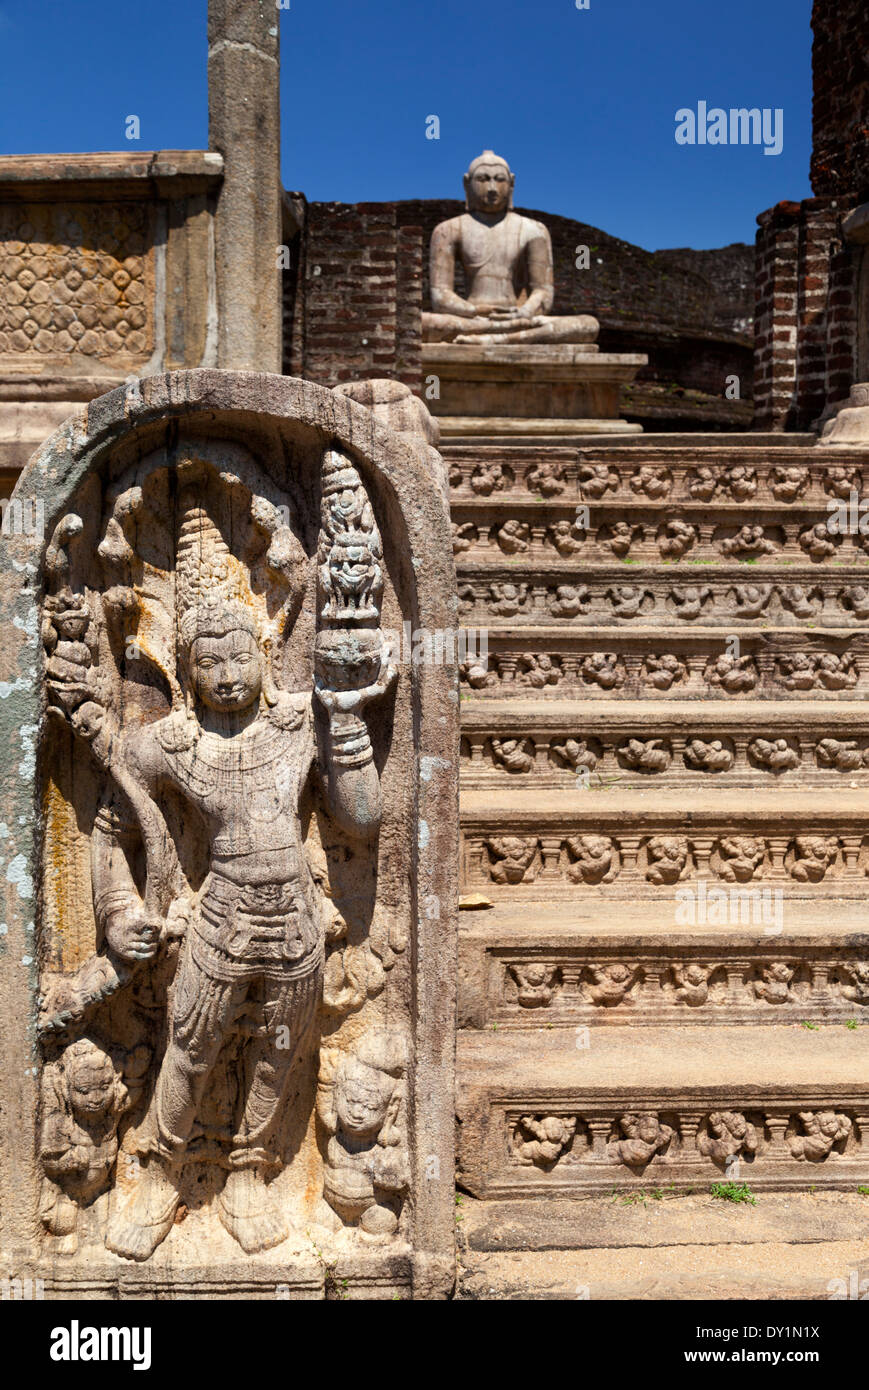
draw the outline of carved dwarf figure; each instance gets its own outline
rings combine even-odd
[[[479,533],[477,527],[472,523],[463,523],[451,522],[453,553],[457,556],[469,550],[479,542]]]
[[[808,690],[815,687],[817,676],[817,658],[807,653],[799,652],[781,656],[779,664],[781,675],[782,683],[788,690]]]
[[[800,882],[821,882],[827,871],[837,860],[839,852],[839,842],[836,836],[802,835],[795,838],[795,857],[790,866],[791,876]]]
[[[652,500],[660,500],[669,494],[672,483],[672,476],[666,467],[650,464],[642,464],[630,478],[630,486],[633,492],[644,495]]]
[[[789,1003],[791,996],[790,987],[796,970],[785,962],[779,961],[767,964],[763,969],[761,978],[754,981],[754,991],[757,997],[775,1005]]]
[[[497,673],[488,668],[488,656],[484,659],[475,657],[461,664],[459,670],[460,680],[468,685],[473,689],[483,689],[498,683]]]
[[[753,760],[761,766],[765,767],[776,773],[791,770],[800,765],[801,760],[799,752],[793,748],[786,738],[766,739],[759,737],[750,742],[749,753]]]
[[[843,993],[846,998],[862,1005],[869,1005],[869,961],[862,960],[846,964],[845,969],[852,982],[844,986]]]
[[[576,771],[584,769],[590,773],[596,766],[598,759],[598,755],[584,739],[577,740],[569,738],[563,743],[552,743],[550,751],[560,762]]]
[[[674,836],[652,836],[648,842],[648,865],[646,877],[651,882],[657,885],[674,884],[680,880],[687,866],[689,850],[687,841],[684,837]]]
[[[619,473],[606,464],[599,464],[585,463],[580,465],[579,478],[582,497],[594,500],[600,500],[609,491],[617,492],[620,482]]]
[[[728,836],[721,839],[718,847],[720,876],[728,882],[747,882],[753,879],[756,872],[763,862],[765,854],[765,844],[761,838],[749,836]]]
[[[645,740],[630,738],[618,747],[617,753],[620,763],[628,769],[649,773],[658,773],[668,770],[671,758],[669,748],[665,740],[660,738]]]
[[[796,466],[787,467],[778,465],[772,470],[771,479],[771,490],[773,495],[778,501],[791,502],[796,500],[801,496],[808,486],[809,480],[809,472],[807,468]]]
[[[562,675],[562,669],[558,660],[545,654],[525,653],[519,658],[517,676],[518,682],[539,689],[558,684]]]
[[[520,964],[516,963],[509,965],[509,972],[517,985],[517,1001],[522,1008],[548,1007],[552,1000],[559,977],[558,967],[533,961]]]
[[[551,613],[557,617],[573,617],[588,610],[591,602],[591,596],[586,586],[558,585],[551,597],[549,605]]]
[[[519,612],[527,602],[528,596],[528,585],[524,583],[518,584],[497,582],[490,585],[491,606],[493,613],[503,616],[513,616]]]
[[[721,540],[721,551],[726,556],[746,556],[767,555],[775,553],[777,546],[765,536],[764,528],[759,525],[744,525],[731,537]]]
[[[509,739],[499,739],[493,737],[491,743],[494,763],[501,765],[510,773],[520,773],[527,772],[533,766],[534,760],[533,744],[528,740],[519,738]]]
[[[738,694],[753,689],[757,684],[758,678],[757,669],[753,658],[747,655],[738,657],[728,654],[723,654],[708,663],[704,673],[705,680],[711,685],[720,687],[728,694]]]
[[[827,468],[824,473],[823,482],[824,489],[829,495],[845,500],[849,499],[852,492],[862,494],[862,473],[860,469],[843,466],[833,466]]]
[[[685,760],[688,765],[699,770],[714,772],[728,771],[733,767],[734,753],[719,739],[705,741],[699,738],[688,739],[685,751]]]
[[[551,1167],[566,1151],[574,1138],[577,1122],[576,1118],[563,1116],[541,1116],[525,1115],[520,1118],[513,1135],[513,1151],[521,1164],[533,1164],[546,1168]]]
[[[813,526],[802,531],[799,536],[799,544],[813,562],[820,562],[834,554],[837,546],[841,538],[831,533],[827,523],[818,523]]]
[[[791,585],[778,588],[782,602],[795,616],[803,618],[813,618],[817,611],[818,604],[823,602],[823,593],[817,588],[808,589],[801,585]]]
[[[559,495],[564,489],[566,485],[565,467],[560,463],[543,459],[537,462],[527,471],[525,480],[529,491],[536,493],[548,498]]]
[[[865,585],[854,585],[844,590],[841,596],[843,605],[858,619],[862,621],[869,617],[869,588]]]
[[[527,550],[531,532],[528,524],[515,519],[507,520],[497,531],[495,537],[498,546],[505,554],[512,555],[518,554]]]
[[[739,584],[734,586],[733,592],[735,612],[738,617],[751,618],[758,617],[765,609],[771,600],[774,590],[772,584],[758,585],[751,584],[745,585]]]
[[[644,535],[644,527],[620,520],[603,529],[600,535],[600,543],[608,548],[619,558],[623,558],[628,555],[635,540],[643,541]]]
[[[613,1154],[617,1159],[628,1166],[638,1168],[645,1167],[655,1155],[664,1151],[673,1139],[675,1132],[672,1127],[662,1123],[656,1114],[626,1113],[619,1118],[619,1127],[626,1138],[613,1142],[610,1147]]]
[[[712,589],[708,586],[690,586],[674,586],[670,591],[670,596],[676,611],[677,616],[682,620],[691,621],[700,616],[705,605],[714,603],[714,595]]]
[[[668,691],[673,685],[684,681],[687,677],[687,669],[685,663],[672,653],[646,656],[644,667],[644,675],[646,683],[661,691]]]
[[[584,658],[580,669],[583,682],[596,684],[605,690],[610,690],[623,684],[625,679],[625,672],[619,661],[618,653],[613,652],[595,652]]]
[[[496,462],[483,462],[476,467],[471,475],[470,486],[477,495],[488,496],[497,491],[502,491],[508,488],[513,482],[513,474],[501,464]]]
[[[752,1155],[758,1151],[760,1139],[756,1128],[741,1112],[712,1112],[709,1116],[706,1130],[698,1135],[697,1148],[702,1155],[712,1158],[714,1162],[725,1165],[728,1160],[743,1154]]]
[[[373,1236],[392,1235],[398,1227],[401,1197],[409,1187],[410,1174],[406,1150],[405,1095],[406,1048],[402,1038],[388,1031],[362,1040],[351,1053],[328,1048],[322,1055],[318,1090],[317,1113],[328,1135],[324,1176],[324,1199],[348,1227],[358,1224],[365,1233]]]
[[[548,528],[547,539],[562,558],[569,559],[580,549],[585,539],[585,531],[575,523],[563,519],[554,523]]]
[[[622,1004],[627,998],[640,973],[638,966],[632,966],[619,962],[598,966],[592,965],[588,967],[591,979],[588,988],[588,995],[594,1004],[604,1007],[612,1007]]]
[[[698,534],[696,526],[678,518],[667,523],[660,533],[658,539],[659,552],[663,558],[678,560],[696,545]]]
[[[794,1157],[818,1163],[828,1157],[835,1145],[843,1143],[852,1131],[852,1121],[848,1116],[830,1110],[821,1112],[799,1112],[798,1117],[803,1130],[802,1134],[797,1133],[790,1136],[789,1146]]]
[[[816,750],[818,765],[822,767],[851,772],[859,770],[869,764],[869,748],[860,749],[856,740],[839,740],[831,738],[826,738],[819,741]]]
[[[650,592],[636,586],[616,586],[607,590],[606,597],[611,603],[613,607],[613,617],[623,619],[631,619],[636,617],[646,608],[653,605],[654,599]]]
[[[705,1004],[709,996],[709,978],[713,968],[694,962],[674,964],[672,968],[676,997],[678,1001],[689,1007],[699,1007]]]
[[[490,872],[493,881],[500,884],[517,884],[521,882],[533,882],[536,875],[537,840],[533,838],[526,838],[515,836],[490,837],[486,842],[491,853]]]
[[[118,1123],[130,1106],[149,1060],[148,1050],[142,1047],[129,1057],[114,1056],[95,1040],[84,1035],[64,1049],[58,1060],[45,1066],[42,1079],[42,1117],[40,1157],[45,1175],[40,1203],[42,1222],[53,1235],[68,1236],[75,1230],[78,1206],[87,1206],[106,1189],[118,1154]],[[130,1085],[125,1084],[123,1064],[127,1063]]]
[[[592,884],[612,882],[618,871],[618,859],[616,850],[611,838],[603,835],[583,835],[570,837],[565,841],[569,854],[573,857],[567,868],[568,877],[573,881]]]
[[[834,690],[852,688],[857,682],[857,672],[855,659],[851,654],[845,654],[841,656],[826,651],[816,658],[817,668],[817,680],[825,688]]]
[[[723,475],[722,484],[723,490],[729,492],[734,501],[744,501],[754,497],[757,490],[757,477],[755,468],[745,465],[733,465]]]

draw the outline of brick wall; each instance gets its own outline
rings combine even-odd
[[[813,54],[814,95],[813,102],[813,151],[811,171],[813,191],[818,195],[831,196],[854,193],[859,202],[869,200],[869,3],[865,0],[815,0],[812,23],[814,35]]]
[[[855,205],[855,198],[810,198],[800,203],[784,202],[758,217],[755,334],[755,425],[762,429],[808,429],[830,405],[847,396],[856,371],[856,290],[855,257],[840,233],[842,220]]]
[[[285,282],[285,371],[328,385],[370,377],[394,377],[418,392],[421,388],[419,317],[421,311],[422,243],[420,228],[398,223],[394,205],[311,203],[306,205],[304,227],[299,243],[295,285],[289,276]]]
[[[858,372],[857,252],[842,237],[842,220],[858,204],[869,199],[869,0],[814,0],[813,101],[814,143],[810,175],[816,196],[800,203],[784,202],[760,215],[756,246],[755,379],[756,427],[768,429],[807,429],[832,405],[846,398]]]

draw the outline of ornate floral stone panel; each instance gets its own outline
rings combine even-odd
[[[145,202],[45,203],[8,203],[0,209],[0,357],[7,366],[20,362],[31,367],[70,362],[79,358],[91,363],[135,366],[147,362],[155,348],[153,207]]]

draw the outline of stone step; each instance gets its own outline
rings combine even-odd
[[[620,788],[688,786],[694,789],[719,791],[731,787],[787,787],[792,785],[869,787],[869,705],[820,700],[813,704],[782,700],[722,706],[719,702],[697,703],[687,710],[684,701],[602,701],[565,699],[554,703],[521,698],[462,701],[462,788],[581,788],[593,794]]]
[[[731,634],[736,624],[798,628],[807,623],[846,631],[864,627],[869,599],[869,555],[855,561],[826,568],[799,563],[788,566],[765,562],[752,566],[733,564],[691,567],[677,572],[675,565],[646,565],[642,570],[615,563],[581,573],[565,562],[547,564],[545,568],[524,564],[511,566],[504,557],[489,565],[459,563],[457,570],[460,621],[464,626],[487,630],[506,620],[514,627],[564,620],[573,628],[642,625],[662,637],[665,630],[696,622]]]
[[[572,789],[515,790],[511,788],[463,790],[460,802],[462,879],[465,891],[481,891],[518,905],[544,896],[553,901],[577,897],[614,899],[635,896],[683,901],[700,881],[811,894],[814,900],[833,897],[865,899],[869,866],[869,799],[864,791],[844,787],[831,791],[821,788],[738,791],[697,789],[688,802],[685,791],[612,787],[605,795]]]
[[[608,902],[605,914],[598,903],[535,901],[517,907],[505,901],[460,912],[458,1010],[459,1026],[497,1031],[675,1025],[681,1028],[775,1023],[859,1025],[869,1022],[869,924],[863,899],[825,899],[822,903],[719,882],[683,903],[658,899]]]
[[[823,1242],[865,1241],[864,1260],[869,1259],[869,1196],[840,1192],[769,1194],[759,1204],[735,1203],[702,1194],[660,1200],[641,1190],[633,1202],[623,1197],[578,1199],[556,1198],[544,1204],[467,1198],[459,1204],[460,1239],[463,1250],[480,1252],[619,1249],[648,1250],[665,1247],[695,1246],[700,1228],[708,1245],[817,1244]]]
[[[656,1199],[641,1189],[612,1197],[534,1202],[460,1199],[457,1209],[460,1299],[686,1300],[691,1299],[858,1299],[865,1296],[869,1239],[869,1198],[840,1192],[765,1194],[754,1204],[729,1202],[703,1195]],[[762,1325],[783,1323],[784,1319],[764,1314]],[[723,1346],[719,1341],[695,1345]]]
[[[601,701],[676,699],[680,701],[730,703],[741,708],[755,699],[849,701],[869,699],[869,632],[856,625],[851,630],[821,625],[809,629],[733,621],[727,630],[700,625],[659,628],[642,624],[581,626],[545,619],[519,626],[505,619],[469,632],[460,667],[463,699],[535,698],[546,701],[582,698]]]
[[[819,448],[804,437],[780,436],[772,444],[762,436],[699,436],[647,436],[631,439],[576,440],[577,447],[567,447],[567,441],[507,443],[481,439],[466,443],[445,440],[441,450],[448,464],[453,503],[476,497],[503,501],[515,497],[594,503],[642,502],[649,504],[727,503],[784,504],[799,500],[823,506],[831,499],[849,499],[852,491],[862,497],[869,450]]]
[[[544,501],[529,499],[479,499],[452,502],[453,550],[461,573],[469,566],[509,565],[518,569],[565,566],[578,576],[615,563],[644,568],[662,564],[682,574],[701,564],[719,567],[746,562],[775,566],[811,563],[821,573],[841,564],[866,565],[869,516],[843,505],[837,513],[820,502],[796,503],[788,510],[751,501],[723,506],[638,502],[579,504],[572,500]]]
[[[757,1191],[831,1189],[854,1192],[869,1181],[869,1030],[827,1026],[816,1030],[785,1024],[779,1026],[672,1028],[614,1028],[509,1032],[461,1030],[458,1040],[458,1181],[473,1196],[503,1199],[568,1197],[649,1189],[665,1192],[706,1191],[713,1182],[746,1182]]]

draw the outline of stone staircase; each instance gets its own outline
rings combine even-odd
[[[460,605],[466,627],[488,632],[489,664],[469,656],[462,673],[462,878],[458,1089],[459,1179],[487,1248],[530,1261],[558,1245],[572,1272],[584,1217],[597,1203],[667,1197],[653,1242],[660,1258],[671,1222],[675,1249],[693,1219],[699,1245],[720,1243],[707,1229],[710,1185],[747,1183],[760,1200],[777,1191],[776,1249],[800,1245],[798,1206],[825,1192],[859,1204],[869,1165],[869,535],[829,532],[830,507],[868,495],[869,452],[821,450],[806,436],[669,436],[603,441],[453,441],[442,447],[450,472]],[[565,1203],[564,1238],[553,1245],[551,1202]],[[721,1286],[750,1297],[747,1284],[723,1262]],[[606,1296],[630,1296],[636,1279],[612,1277]],[[809,1289],[785,1278],[781,1297]],[[869,1225],[850,1227],[865,1243]],[[751,1224],[754,1207],[733,1218]]]

